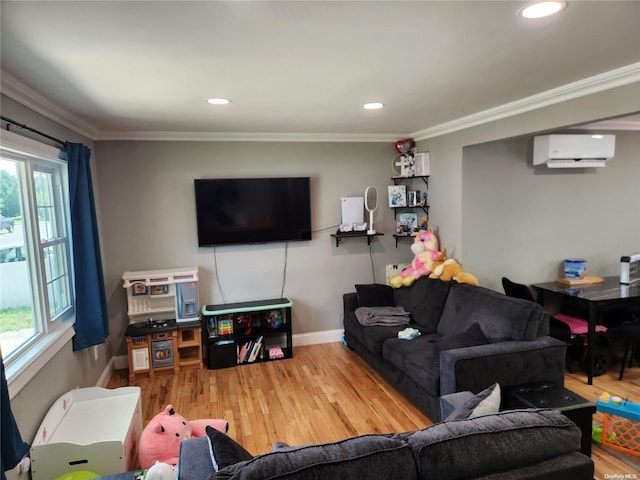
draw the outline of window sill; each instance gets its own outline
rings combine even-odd
[[[19,359],[6,366],[6,373],[10,400],[13,399],[36,375],[63,347],[69,343],[75,333],[72,321],[67,321],[57,330],[47,335],[35,344]]]

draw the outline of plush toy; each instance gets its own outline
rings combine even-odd
[[[474,275],[463,271],[462,267],[455,259],[447,259],[435,266],[432,273],[430,274],[430,278],[434,278],[446,281],[454,280],[460,283],[466,283],[478,286],[480,284]]]
[[[220,419],[203,419],[188,421],[182,416],[176,413],[171,405],[167,405],[164,410],[152,418],[143,431],[141,435],[139,449],[139,460],[141,468],[146,469],[151,468],[157,462],[169,464],[175,466],[178,461],[180,442],[191,437],[200,437],[206,435],[206,427],[210,426],[224,433],[228,432],[228,421]]]
[[[428,275],[431,273],[434,260],[439,257],[441,253],[438,249],[438,241],[436,236],[431,227],[427,229],[419,231],[415,237],[411,249],[415,256],[409,267],[408,267],[399,274],[393,277],[388,281],[393,288],[406,287],[411,286],[418,278]]]

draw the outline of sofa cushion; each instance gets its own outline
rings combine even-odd
[[[258,456],[246,462],[241,462],[219,471],[211,476],[210,480],[225,479],[241,480],[258,479],[321,480],[334,479],[361,478],[386,480],[390,478],[400,478],[408,480],[418,479],[412,451],[407,442],[400,435],[383,435],[377,434],[360,436],[331,443],[280,448],[273,452]]]
[[[446,421],[474,418],[478,416],[498,413],[500,409],[501,399],[501,390],[499,384],[495,384],[487,388],[466,401],[447,416],[445,420]]]
[[[358,302],[358,307],[374,307],[395,306],[393,288],[387,285],[379,284],[360,284],[355,286],[357,294]]]
[[[489,342],[478,323],[473,323],[466,331],[454,334],[437,337],[434,341],[438,352],[460,348],[487,344]]]
[[[438,358],[438,354],[432,336],[424,335],[409,341],[395,338],[387,340],[383,345],[382,350],[382,355],[385,360],[403,374],[411,379],[425,390],[431,393],[435,396],[439,395],[440,383],[440,375]]]
[[[242,461],[249,460],[254,457],[247,450],[230,437],[214,428],[207,426],[206,433],[210,441],[216,469],[221,469]]]
[[[411,313],[412,321],[423,329],[428,333],[435,332],[446,300],[452,283],[426,277],[421,277],[410,287],[402,287],[394,290],[395,305],[402,306]]]
[[[507,411],[492,415],[481,416],[472,419],[444,422],[404,435],[414,452],[421,478],[432,480],[445,478],[449,480],[476,478],[498,471],[506,471],[525,465],[535,464],[553,457],[577,451],[580,447],[580,429],[570,420],[557,410],[532,409]]]
[[[351,312],[344,318],[345,329],[349,331],[349,334],[353,336],[365,347],[367,351],[377,356],[382,356],[382,347],[385,341],[389,339],[397,338],[398,332],[407,327],[403,326],[396,326],[392,327],[384,326],[361,326],[355,316],[355,313]]]
[[[544,314],[541,306],[530,301],[513,298],[485,288],[466,284],[455,284],[451,288],[437,327],[437,333],[442,336],[453,334],[464,331],[475,322],[479,323],[486,337],[492,342],[511,340],[531,340],[536,338],[539,326],[543,319]]]

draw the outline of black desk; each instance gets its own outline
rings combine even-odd
[[[557,409],[577,425],[581,430],[581,452],[591,457],[592,416],[596,411],[596,405],[566,388],[543,383],[509,387],[505,388],[503,395],[503,409],[507,410],[519,408],[548,408]]]
[[[586,320],[588,321],[588,344],[587,348],[589,359],[587,367],[588,385],[593,384],[593,371],[594,351],[592,347],[595,343],[595,326],[598,320],[598,314],[608,308],[629,308],[640,301],[640,282],[630,285],[620,285],[618,276],[606,277],[604,283],[575,286],[569,286],[553,282],[541,283],[532,285],[539,293],[538,299],[541,304],[547,295],[555,295],[578,304],[587,312]]]

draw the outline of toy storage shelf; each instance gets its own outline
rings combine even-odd
[[[203,306],[202,312],[207,330],[207,360],[208,368],[213,369],[223,368],[252,363],[292,358],[293,354],[292,341],[292,319],[291,315],[292,301],[287,298]]]

